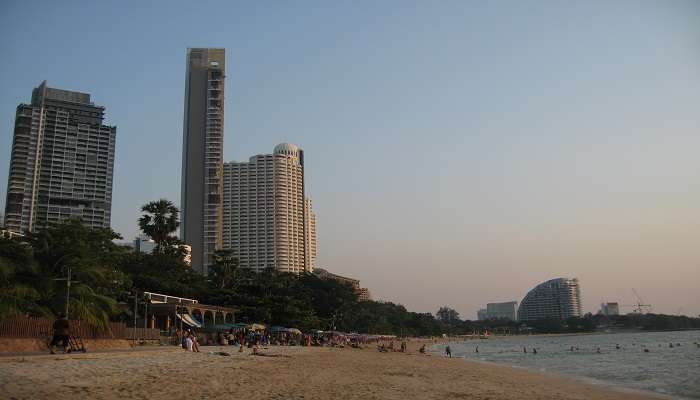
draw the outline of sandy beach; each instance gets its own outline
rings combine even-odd
[[[0,358],[0,399],[127,399],[131,398],[172,399],[242,398],[249,399],[490,399],[622,399],[658,398],[615,391],[562,378],[505,367],[417,353],[419,342],[411,341],[407,353],[379,353],[373,345],[364,349],[300,347],[270,347],[262,351],[269,356],[253,356],[248,348],[241,354],[233,347],[203,347],[201,353],[189,353],[177,348],[156,349],[152,351],[97,353]],[[225,351],[230,357],[211,353]]]

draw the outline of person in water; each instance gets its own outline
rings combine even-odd
[[[523,347],[523,353],[527,353],[527,351],[526,347]]]
[[[537,354],[537,349],[535,348],[533,348],[533,354]]]
[[[447,345],[445,349],[445,354],[447,357],[452,358],[451,349],[449,345]]]
[[[475,353],[479,353],[479,346],[477,345],[475,349]]]

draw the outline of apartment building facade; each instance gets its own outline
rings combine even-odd
[[[7,230],[18,233],[29,232],[69,218],[79,218],[87,226],[94,228],[110,228],[116,127],[103,125],[105,108],[91,103],[90,94],[47,87],[46,80],[32,91],[31,103],[17,106],[9,172],[5,216],[5,225]]]
[[[275,147],[273,154],[256,155],[250,158],[248,162],[228,162],[224,164],[223,183],[223,248],[230,249],[239,260],[241,267],[259,270],[270,268],[293,273],[311,272],[315,253],[313,259],[307,252],[315,251],[315,237],[309,238],[307,234],[312,228],[315,234],[315,221],[307,223],[307,215],[312,215],[311,202],[306,203],[304,193],[304,151],[293,144],[282,143]]]
[[[545,319],[566,319],[570,317],[582,317],[582,307],[580,289],[578,279],[558,278],[541,283],[527,293],[521,302],[518,312],[518,320],[524,322]]]

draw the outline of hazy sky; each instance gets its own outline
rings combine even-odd
[[[633,302],[632,287],[658,312],[700,314],[700,1],[483,2],[450,1],[186,2],[151,2],[3,1],[0,7],[0,176],[7,177],[15,106],[30,101],[31,90],[46,78],[51,87],[90,92],[95,103],[106,106],[107,124],[118,125],[112,227],[126,238],[136,236],[139,205],[163,197],[179,202],[186,47],[226,47],[227,54],[225,117],[225,160],[246,160],[253,154],[270,153],[276,144],[287,140],[304,148],[308,188],[318,216],[319,266],[361,279],[377,298],[400,302],[412,310],[434,312],[445,303],[471,319],[486,302],[520,300],[533,285],[556,276],[579,277],[585,311],[596,311],[601,301]],[[2,181],[0,195],[3,211],[7,181]]]

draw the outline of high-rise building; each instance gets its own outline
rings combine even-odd
[[[225,49],[216,49],[190,48],[187,52],[187,62],[183,132],[183,150],[181,192],[181,208],[182,214],[180,230],[181,239],[192,248],[192,265],[195,270],[205,274],[212,261],[213,253],[222,246],[222,211],[224,104]]]
[[[512,302],[494,303],[488,303],[486,309],[479,310],[477,314],[479,319],[479,320],[498,319],[507,319],[512,321],[516,321],[516,308],[517,302],[511,301]]]
[[[518,319],[523,322],[545,319],[565,319],[571,317],[580,317],[582,314],[582,307],[579,284],[577,279],[557,278],[545,282],[538,285],[527,293],[521,302],[518,312]]]
[[[358,301],[371,301],[372,299],[371,293],[368,288],[360,287],[358,291],[357,290],[358,297]]]
[[[312,272],[316,264],[317,252],[316,216],[313,210],[311,198],[306,198],[304,204],[306,243],[306,262],[308,271]]]
[[[106,228],[110,226],[116,127],[103,125],[105,108],[91,103],[90,94],[51,88],[43,81],[32,93],[31,104],[21,104],[17,106],[9,173],[5,217],[5,226],[9,231],[18,232],[34,231],[38,228],[70,218],[80,218],[85,225],[94,228]]]
[[[232,250],[235,256],[239,258],[241,267],[254,269],[275,268],[279,270],[294,273],[311,272],[312,266],[306,254],[309,239],[306,233],[306,214],[313,212],[305,207],[304,186],[304,151],[293,144],[282,143],[276,146],[273,154],[258,155],[250,158],[248,162],[228,162],[224,164],[223,207],[223,247]]]
[[[602,303],[601,305],[600,314],[602,314],[608,316],[619,315],[619,304],[616,302],[609,302],[607,303]]]

